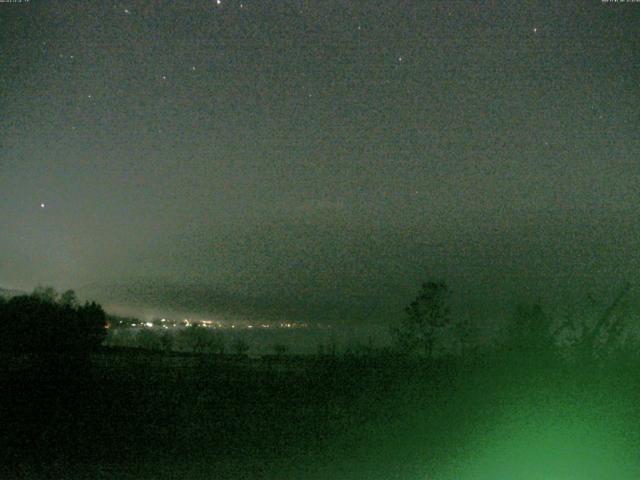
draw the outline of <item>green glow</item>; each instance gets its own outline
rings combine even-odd
[[[433,478],[488,480],[514,479],[532,480],[640,479],[640,463],[627,431],[632,429],[621,408],[613,402],[604,402],[597,404],[580,399],[560,401],[549,400],[536,403],[521,401],[503,409],[491,426],[473,433],[473,440],[442,473],[441,477],[426,477]]]

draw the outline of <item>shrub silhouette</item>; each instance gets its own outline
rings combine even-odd
[[[150,350],[162,350],[162,341],[161,337],[159,333],[146,328],[144,328],[137,332],[136,338],[136,342],[139,347]]]
[[[244,337],[240,336],[236,336],[231,346],[236,355],[246,355],[250,349],[250,346]]]
[[[224,354],[225,350],[225,340],[221,332],[215,331],[202,326],[194,325],[183,328],[176,334],[176,343],[179,349],[190,351],[197,353],[205,353]]]

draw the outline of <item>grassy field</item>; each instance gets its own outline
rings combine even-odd
[[[450,479],[513,478],[532,479],[639,478],[637,454],[640,436],[637,401],[638,384],[635,372],[629,368],[596,372],[540,365],[523,367],[485,356],[471,360],[443,359],[436,362],[409,362],[388,356],[344,357],[287,357],[256,360],[230,356],[166,355],[114,348],[93,355],[89,361],[68,359],[4,359],[2,381],[2,478],[123,479],[250,479]]]

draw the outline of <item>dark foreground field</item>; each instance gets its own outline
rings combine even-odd
[[[387,356],[253,360],[229,357],[173,356],[118,350],[93,355],[89,362],[72,358],[4,359],[1,389],[1,479],[250,479],[485,479],[564,480],[640,478],[639,375],[632,366],[599,368],[582,366],[521,365],[487,356],[471,360],[451,359],[428,363],[403,361]]]

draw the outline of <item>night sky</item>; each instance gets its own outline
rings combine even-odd
[[[370,322],[392,319],[415,295],[422,280],[446,279],[461,305],[496,305],[519,298],[551,301],[590,290],[609,292],[626,280],[637,282],[640,269],[640,3],[609,3],[596,0],[541,2],[235,0],[61,1],[0,2],[0,287],[30,289],[39,284],[75,289],[119,307],[136,305],[208,313],[224,310],[308,320]]]

